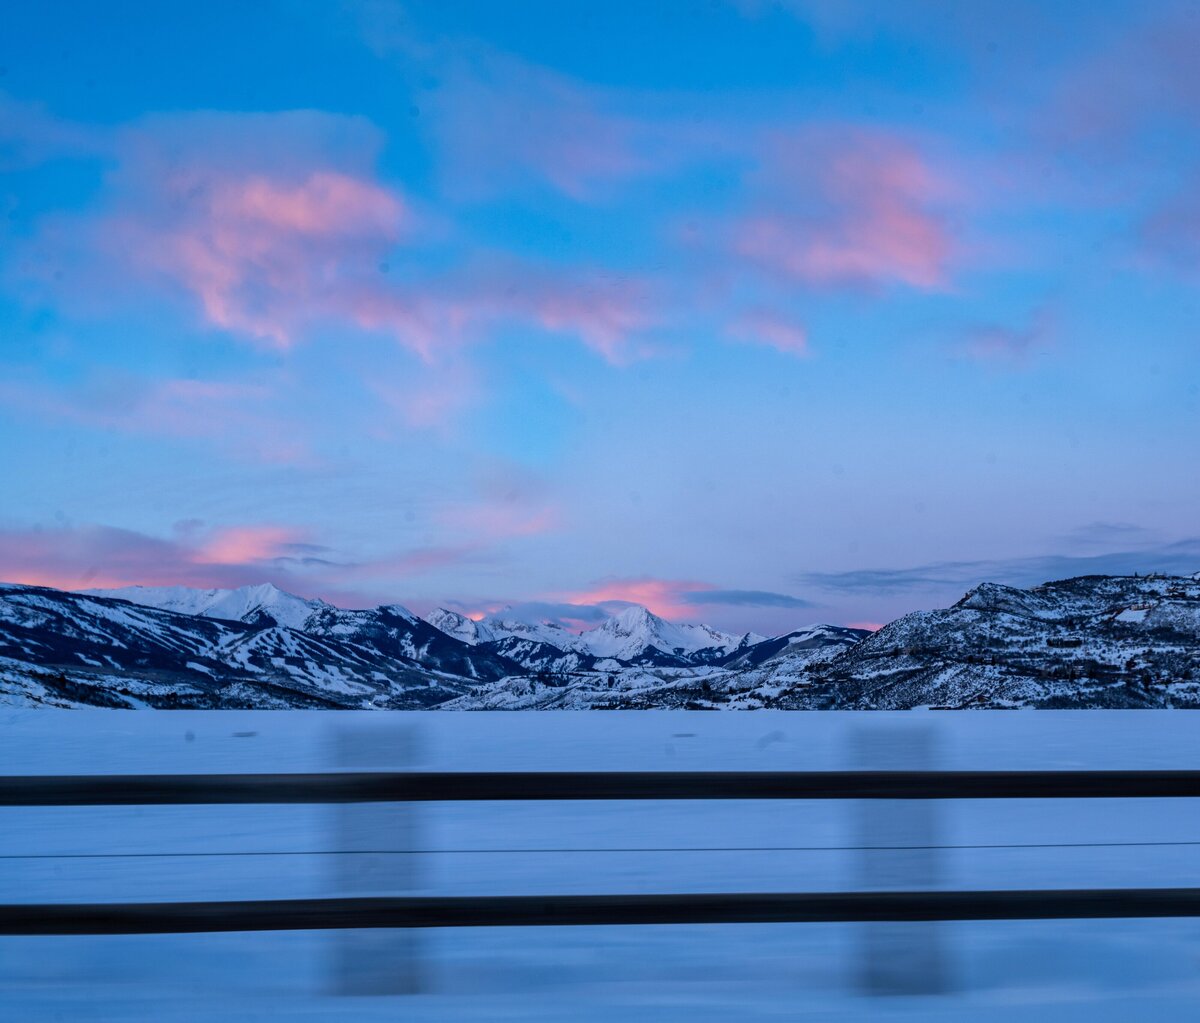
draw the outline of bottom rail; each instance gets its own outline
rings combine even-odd
[[[747,923],[1155,918],[1200,916],[1200,888],[1151,888],[1143,889],[701,894],[488,896],[480,897],[387,897],[145,903],[0,905],[0,935],[91,935],[330,929]]]

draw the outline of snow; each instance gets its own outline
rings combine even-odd
[[[579,651],[585,649],[580,637],[557,623],[545,621],[531,621],[516,616],[510,608],[492,615],[487,616],[475,625],[481,642],[512,637],[551,645],[563,651]]]
[[[1151,608],[1145,607],[1139,607],[1137,608],[1128,608],[1123,610],[1115,616],[1114,620],[1129,623],[1144,623]]]
[[[428,623],[451,637],[471,645],[489,641],[496,637],[487,626],[460,613],[442,608],[438,608],[425,618]]]
[[[195,589],[181,586],[161,587],[134,586],[114,589],[81,591],[92,595],[127,600],[133,603],[165,610],[231,621],[247,621],[260,611],[266,611],[279,625],[300,629],[314,612],[331,606],[321,600],[307,600],[285,592],[268,582],[234,589]]]
[[[640,605],[631,605],[594,628],[576,634],[556,622],[523,618],[515,609],[507,608],[476,621],[456,612],[439,607],[425,619],[444,633],[471,645],[511,637],[552,645],[565,652],[578,652],[601,658],[629,659],[638,657],[649,647],[665,653],[691,654],[703,650],[717,650],[724,653],[745,645],[763,641],[765,637],[753,633],[737,636],[721,632],[706,625],[676,624],[659,617]]]
[[[1200,1013],[1200,921],[968,922],[941,926],[952,983],[947,994],[867,999],[852,984],[863,931],[846,925],[694,926],[450,930],[419,935],[428,990],[416,996],[336,998],[326,991],[329,957],[340,935],[319,933],[0,939],[0,1018],[18,1020],[377,1020],[653,1020],[704,1023],[737,1019],[1067,1020],[1187,1019]],[[823,769],[851,766],[857,748],[886,747],[902,729],[929,734],[938,767],[967,769],[1194,768],[1200,716],[1173,712],[760,713],[743,715],[649,712],[454,715],[292,712],[74,712],[0,711],[0,773],[297,771],[330,769],[331,737],[347,730],[417,749],[415,767],[458,770]],[[432,804],[402,811],[421,848],[461,851],[411,856],[423,894],[748,890],[845,890],[860,885],[857,860],[831,848],[857,843],[866,804],[827,802]],[[234,807],[0,809],[0,855],[195,852],[206,855],[128,859],[6,859],[0,875],[0,901],[303,897],[333,894],[328,856],[216,855],[330,849],[337,843],[327,807]],[[1087,847],[1087,842],[1200,842],[1195,808],[1177,800],[947,801],[935,805],[937,839],[945,846],[1084,843],[1080,848],[951,848],[942,853],[938,883],[945,888],[1195,885],[1197,846]],[[758,852],[506,852],[498,850],[705,849],[762,849]]]
[[[668,653],[693,653],[703,649],[718,648],[728,651],[737,647],[740,638],[700,625],[677,625],[663,619],[641,606],[632,605],[583,635],[581,639],[586,650],[596,656],[629,659],[636,657],[649,647]]]

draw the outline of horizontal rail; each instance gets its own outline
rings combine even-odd
[[[1146,771],[942,771],[718,772],[389,772],[277,774],[14,776],[0,777],[0,806],[33,806],[340,803],[418,801],[717,799],[924,799],[1200,797],[1200,771],[1150,770]]]
[[[794,893],[356,898],[171,903],[0,905],[0,935],[142,934],[333,929],[744,923],[833,923],[883,921],[1090,919],[1200,917],[1200,889],[1145,889]]]

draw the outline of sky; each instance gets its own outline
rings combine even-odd
[[[347,606],[450,607],[475,616],[504,607],[585,626],[635,602],[673,619],[773,634],[816,621],[866,625],[953,601],[983,579],[1022,585],[1091,572],[1200,571],[1200,13],[1192,3],[805,0],[414,2],[0,3],[0,579],[71,588],[144,585],[235,586],[264,581]]]

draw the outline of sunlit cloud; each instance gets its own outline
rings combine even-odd
[[[243,565],[268,561],[290,554],[300,533],[289,527],[267,525],[230,527],[218,531],[193,553],[196,563],[216,565]]]
[[[294,182],[255,175],[227,180],[204,174],[185,174],[163,184],[167,206],[187,211],[175,224],[117,218],[100,230],[112,233],[119,244],[131,244],[150,267],[173,277],[198,298],[211,324],[287,348],[314,319],[355,316],[343,277],[349,267],[376,262],[399,237],[404,208],[399,196],[370,182],[323,169]]]
[[[743,216],[732,228],[732,246],[737,254],[766,270],[815,287],[883,287],[899,284],[924,291],[948,288],[958,245],[946,207],[955,190],[911,140],[883,130],[843,126],[777,136],[767,145],[757,183],[767,197],[761,209]]]
[[[515,502],[492,502],[476,504],[460,503],[449,506],[441,515],[442,524],[456,533],[462,533],[480,540],[489,541],[518,537],[539,536],[558,529],[562,522],[561,512],[554,506],[530,506]]]
[[[716,589],[709,584],[695,581],[646,578],[612,579],[601,581],[586,589],[563,595],[563,599],[572,604],[593,605],[640,605],[665,618],[686,618],[694,616],[695,604],[687,599],[688,595],[700,591]]]
[[[233,587],[269,581],[308,588],[294,573],[295,545],[307,539],[303,531],[281,526],[245,526],[179,530],[170,538],[155,537],[134,531],[98,525],[72,527],[0,529],[0,580],[69,589],[139,585],[184,585],[198,587]]]
[[[185,301],[203,325],[268,349],[285,351],[319,336],[386,336],[431,365],[461,359],[465,347],[487,342],[512,324],[538,335],[576,340],[617,366],[654,353],[644,336],[656,323],[642,281],[585,267],[533,263],[499,251],[446,259],[465,244],[445,223],[434,231],[398,185],[381,180],[375,165],[382,136],[362,119],[301,111],[275,114],[187,114],[149,118],[111,130],[90,129],[78,154],[104,160],[108,170],[96,203],[82,211],[47,215],[8,272],[19,265],[24,292],[40,302],[90,313],[145,302],[148,294]],[[426,424],[452,411],[449,401],[411,403],[412,418]]]

